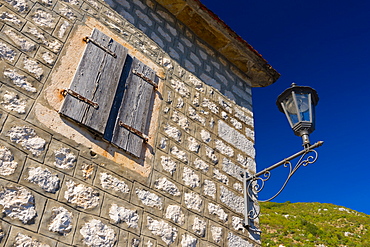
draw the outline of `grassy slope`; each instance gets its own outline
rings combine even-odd
[[[270,202],[261,204],[261,211],[260,222],[262,233],[262,246],[278,246],[281,244],[285,246],[342,246],[359,246],[363,247],[370,246],[370,215],[363,214],[346,208],[330,204],[314,203],[277,203]]]

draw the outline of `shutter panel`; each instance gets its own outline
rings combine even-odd
[[[152,82],[157,83],[158,79],[154,71],[135,58],[134,58],[126,84],[124,94],[117,118],[113,133],[112,142],[115,145],[123,149],[139,158],[143,147],[144,139],[137,134],[135,130],[147,135],[150,110],[154,102],[154,92]],[[119,124],[123,122],[123,126]]]
[[[115,41],[98,30],[94,29],[91,36],[86,39],[87,45],[71,84],[70,88],[67,92],[64,102],[59,113],[68,117],[92,129],[101,134],[104,134],[110,112],[118,84],[127,55],[127,49]],[[93,103],[97,103],[98,107],[94,107]]]

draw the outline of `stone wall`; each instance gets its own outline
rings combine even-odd
[[[101,2],[97,0],[0,0],[0,130],[0,194],[1,216],[0,246],[133,246],[137,247],[174,246],[259,246],[259,236],[243,228],[244,209],[241,171],[254,172],[254,137],[250,82],[232,64],[199,39],[161,6],[153,1],[113,1]],[[154,102],[149,133],[149,140],[144,157],[136,159],[101,139],[86,129],[60,116],[58,112],[63,101],[62,90],[68,88],[86,44],[81,40],[96,27],[129,49],[129,53],[140,59],[157,72],[160,79],[160,86]]]

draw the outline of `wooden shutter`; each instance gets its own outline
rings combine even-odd
[[[126,83],[123,97],[114,128],[111,142],[115,145],[123,149],[139,158],[146,138],[139,133],[147,134],[150,111],[154,102],[154,92],[158,79],[154,71],[135,58],[134,59]]]
[[[101,134],[104,134],[118,84],[127,55],[127,49],[109,37],[98,30],[94,29],[91,36],[86,38],[87,45],[69,89],[65,91],[67,93],[63,104],[59,113],[75,121],[84,125]]]

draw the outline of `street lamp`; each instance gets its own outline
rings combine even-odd
[[[302,137],[303,145],[304,149],[279,162],[255,174],[249,174],[246,170],[243,175],[244,189],[244,216],[245,214],[244,226],[253,231],[260,232],[254,225],[254,221],[260,214],[259,202],[265,202],[270,201],[278,196],[283,190],[292,176],[297,170],[300,167],[316,162],[318,155],[314,149],[322,145],[324,141],[320,141],[312,145],[310,143],[309,136],[315,129],[315,107],[319,100],[317,92],[312,88],[305,86],[297,86],[294,82],[291,86],[278,96],[276,103],[280,111],[285,114],[292,129],[296,135]],[[270,198],[262,201],[258,199],[258,193],[264,188],[266,180],[269,180],[271,173],[270,171],[283,165],[289,168],[288,176],[278,192]],[[299,158],[297,162],[293,167],[291,160],[298,158]]]
[[[301,136],[303,141],[303,145],[306,147],[310,145],[309,138],[309,134],[315,130],[315,107],[318,103],[319,99],[318,95],[316,91],[310,87],[304,86],[298,86],[294,83],[292,83],[291,87],[287,89],[281,94],[278,97],[276,103],[278,107],[281,112],[285,113],[290,125],[294,132],[296,136]]]

